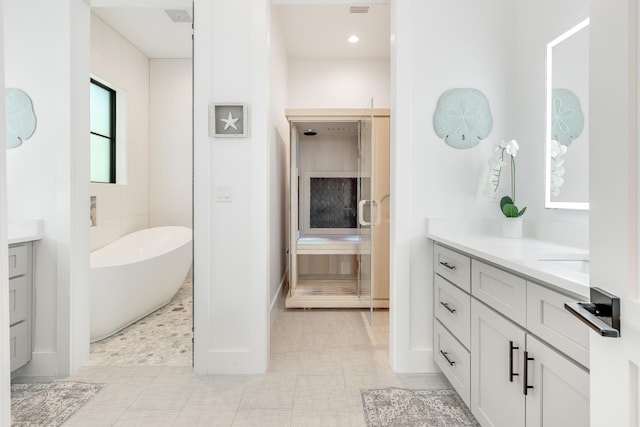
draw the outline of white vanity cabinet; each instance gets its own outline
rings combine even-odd
[[[471,356],[470,349],[471,333],[470,329],[471,299],[469,294],[470,290],[470,272],[471,262],[470,258],[444,247],[435,245],[434,250],[434,340],[435,362],[445,374],[457,392],[465,403],[470,406],[471,387],[470,370]]]
[[[525,347],[526,331],[477,300],[473,298],[471,319],[472,327],[471,381],[472,385],[470,409],[480,424],[484,426],[497,426],[519,427],[525,425],[525,400],[522,390],[523,355]]]
[[[542,426],[546,427],[589,426],[588,331],[576,324],[563,307],[564,302],[579,298],[569,292],[534,282],[525,277],[471,256],[436,244],[434,246],[434,343],[435,361],[461,396],[481,425],[495,427]],[[443,251],[463,265],[469,260],[470,293],[453,281],[448,281],[439,272]],[[463,367],[468,370],[468,382],[461,380]],[[442,357],[443,348],[448,357]]]
[[[32,268],[33,250],[31,242],[9,245],[8,257],[9,271],[9,312],[10,334],[10,368],[12,372],[25,365],[31,360],[32,348],[31,320],[32,316]]]

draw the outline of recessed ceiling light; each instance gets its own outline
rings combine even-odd
[[[190,13],[186,10],[169,9],[165,9],[165,12],[174,23],[190,23],[193,21]]]
[[[348,38],[348,42],[354,44],[359,42],[359,37],[356,35],[352,35]]]

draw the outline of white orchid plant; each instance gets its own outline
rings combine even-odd
[[[511,195],[502,197],[500,201],[500,207],[502,212],[505,216],[510,218],[522,216],[526,212],[526,207],[519,210],[515,204],[515,197],[516,191],[515,176],[516,172],[515,161],[519,148],[519,146],[516,140],[511,140],[506,143],[503,141],[495,147],[493,155],[489,160],[489,175],[485,192],[488,196],[493,196],[497,190],[499,186],[503,168],[506,164],[505,157],[507,154],[510,158],[511,168]]]

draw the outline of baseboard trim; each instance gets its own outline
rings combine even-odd
[[[16,371],[16,376],[25,376],[32,377],[36,376],[53,377],[58,375],[58,367],[57,352],[34,352],[32,355],[32,360],[26,365]]]
[[[270,308],[269,313],[270,311],[270,320],[273,321],[277,314],[277,307],[284,307],[284,296],[283,292],[288,278],[288,269],[286,269],[282,277],[276,293],[271,302]]]
[[[227,374],[261,374],[265,373],[267,368],[266,363],[267,358],[265,354],[258,358],[255,351],[247,350],[218,350],[209,350],[204,357],[207,359],[200,363],[196,360],[195,367],[195,374],[200,375]]]
[[[434,354],[434,350],[430,348],[426,348],[424,349],[408,349],[405,355],[403,362],[396,363],[393,368],[395,372],[402,373],[435,373],[440,372],[440,370],[435,363]]]

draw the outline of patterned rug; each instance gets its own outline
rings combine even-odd
[[[62,424],[78,410],[82,407],[97,393],[103,388],[103,384],[96,384],[59,381],[61,382],[37,383],[20,383],[11,385],[11,426],[58,426]]]
[[[475,427],[480,426],[467,407],[455,391],[451,389],[427,390],[418,390],[395,388],[387,388],[372,390],[362,390],[361,394],[367,427],[465,427],[470,426]]]

